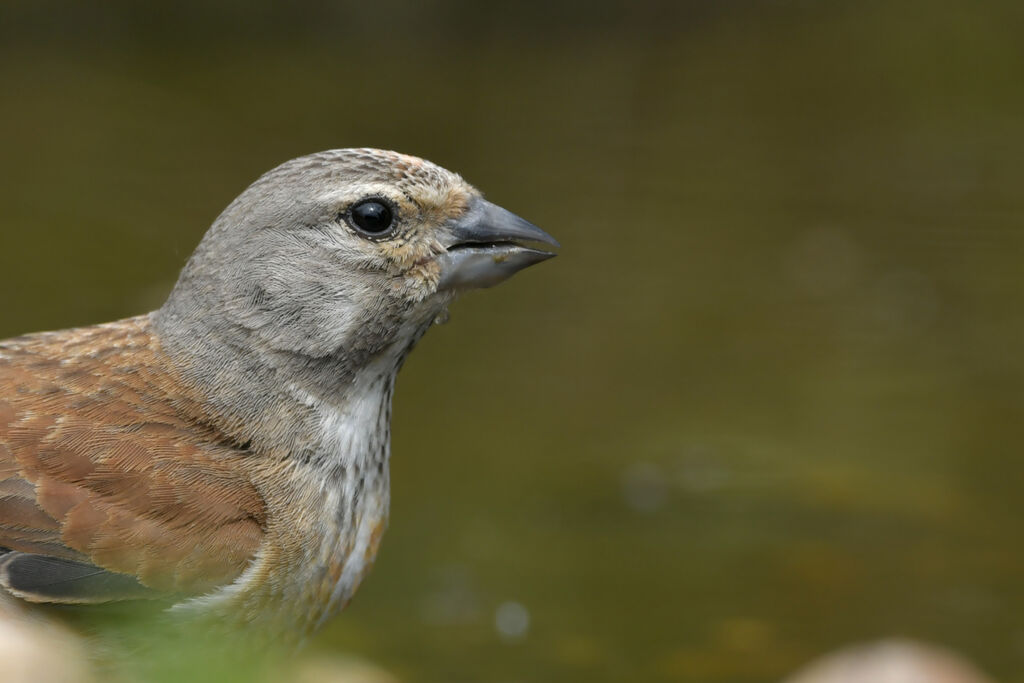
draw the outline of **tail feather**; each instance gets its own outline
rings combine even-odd
[[[160,595],[139,583],[134,577],[109,571],[91,564],[59,558],[0,549],[0,586],[16,597],[30,602],[75,604],[92,603],[155,597]]]

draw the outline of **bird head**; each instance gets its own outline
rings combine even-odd
[[[203,330],[236,343],[238,337],[271,351],[318,358],[342,355],[357,362],[390,347],[414,342],[459,292],[497,284],[522,269],[554,255],[530,245],[558,245],[546,232],[488,201],[458,175],[420,158],[374,149],[343,149],[319,153],[286,162],[258,179],[221,214],[197,248],[161,314],[165,321],[176,320],[179,328],[193,328],[201,318]]]

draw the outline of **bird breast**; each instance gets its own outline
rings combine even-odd
[[[288,388],[294,399],[315,410],[320,418],[317,433],[310,436],[309,456],[258,466],[252,476],[268,502],[268,526],[266,539],[249,568],[234,583],[213,594],[191,600],[175,608],[182,611],[241,613],[250,621],[274,621],[266,625],[298,635],[311,633],[346,605],[372,565],[387,521],[389,502],[389,427],[395,370],[394,361],[384,358],[360,370],[342,402],[326,403],[294,386]]]
[[[340,407],[322,406],[322,451],[330,456],[314,464],[311,474],[319,482],[322,505],[320,509],[322,532],[319,539],[315,564],[322,578],[310,588],[321,595],[315,602],[321,606],[314,629],[346,605],[372,564],[387,520],[389,499],[390,412],[396,368],[392,359],[384,358],[362,370],[357,376],[347,401]]]

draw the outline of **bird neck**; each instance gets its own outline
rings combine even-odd
[[[255,455],[248,474],[268,505],[265,543],[251,565],[235,583],[211,594],[188,600],[174,608],[183,612],[257,615],[271,632],[294,635],[310,634],[347,603],[372,564],[388,515],[391,401],[397,372],[409,351],[430,324],[421,324],[403,345],[392,345],[356,370],[345,366],[345,359],[309,358],[255,352],[253,347],[200,328],[185,336],[167,330],[168,321],[156,316],[156,330],[161,346],[182,374],[181,382],[200,398],[191,400],[199,420],[216,422],[216,427]]]
[[[270,348],[247,329],[207,317],[187,315],[181,308],[168,305],[151,315],[155,335],[179,376],[179,384],[187,388],[192,399],[189,403],[193,418],[211,423],[237,445],[257,453],[310,462],[337,456],[323,451],[324,420],[344,421],[352,425],[373,425],[369,414],[382,407],[386,419],[390,418],[390,402],[395,376],[407,355],[432,322],[430,318],[414,320],[401,326],[390,343],[370,352],[339,349],[331,354],[314,356]]]

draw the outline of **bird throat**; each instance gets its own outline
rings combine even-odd
[[[319,406],[322,417],[320,443],[316,451],[326,456],[306,463],[297,462],[293,465],[302,494],[307,500],[306,508],[311,516],[305,560],[297,569],[305,593],[315,596],[309,603],[304,631],[314,631],[346,605],[372,564],[388,518],[389,494],[390,414],[396,368],[393,359],[386,359],[363,368],[358,374],[343,406]]]
[[[251,477],[269,507],[266,540],[248,569],[233,583],[212,594],[185,602],[177,608],[185,612],[251,615],[274,632],[301,637],[318,629],[325,621],[345,607],[373,563],[388,518],[391,405],[396,376],[410,350],[433,323],[433,315],[402,331],[398,341],[347,376],[341,392],[325,396],[322,383],[303,383],[303,374],[251,373],[234,384],[235,389],[249,380],[249,402],[262,410],[261,432],[254,438]],[[284,379],[283,383],[259,396],[259,382]],[[319,377],[329,368],[316,368]]]
[[[382,359],[359,372],[343,400],[327,403],[293,385],[288,392],[310,412],[318,416],[316,427],[308,434],[303,456],[279,460],[254,454],[251,475],[268,506],[268,526],[264,543],[247,570],[234,583],[206,596],[192,599],[175,607],[175,611],[200,614],[247,615],[246,621],[287,639],[303,638],[318,629],[329,618],[344,608],[372,565],[388,518],[391,397],[397,368],[392,359]]]

